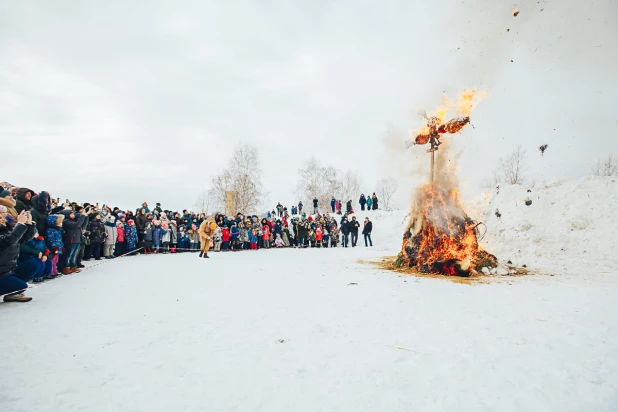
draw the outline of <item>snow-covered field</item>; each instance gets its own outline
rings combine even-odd
[[[28,290],[34,300],[27,304],[0,304],[2,371],[0,375],[0,411],[254,411],[618,411],[618,278],[616,274],[616,219],[611,212],[617,209],[616,184],[609,178],[564,183],[548,188],[534,188],[531,194],[519,187],[502,188],[500,194],[489,196],[471,214],[487,222],[486,248],[500,257],[554,274],[522,277],[497,277],[489,284],[464,285],[438,279],[403,276],[359,262],[397,253],[405,212],[373,212],[376,248],[312,250],[279,250],[213,254],[209,261],[192,254],[121,258]],[[534,201],[531,207],[522,204],[527,194]],[[493,213],[497,206],[503,216],[498,222]]]

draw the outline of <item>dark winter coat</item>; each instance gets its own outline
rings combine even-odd
[[[317,207],[318,207],[318,202],[319,202],[317,198],[314,198],[313,200],[313,204],[314,208]]]
[[[341,224],[340,231],[343,235],[348,235],[350,232],[350,228],[349,226],[350,222],[344,222]]]
[[[370,221],[366,223],[365,224],[362,233],[363,235],[367,234],[371,234],[372,230],[372,222]]]
[[[336,200],[334,197],[330,202],[331,208],[334,208],[336,204]]]
[[[32,197],[30,202],[32,207],[31,211],[32,215],[32,219],[36,222],[37,229],[39,234],[44,235],[47,228],[46,222],[48,217],[52,211],[51,208],[51,200],[50,196],[48,192],[43,191],[38,195]]]
[[[0,278],[7,276],[15,269],[19,255],[20,245],[26,243],[35,235],[36,227],[33,225],[16,224],[14,229],[4,225],[0,225]]]
[[[105,241],[106,235],[104,223],[101,220],[95,219],[90,221],[88,225],[88,230],[90,233],[90,243],[102,243]]]
[[[135,224],[136,228],[140,233],[144,231],[145,228],[148,221],[147,216],[140,213],[141,214],[138,214],[135,220]]]
[[[367,201],[364,195],[361,195],[360,200],[359,198],[359,203],[362,207],[363,206],[367,203]]]
[[[353,209],[352,205],[352,201],[350,199],[346,204],[346,210],[348,213],[352,211]]]
[[[31,196],[35,196],[35,192],[30,189],[26,188],[19,188],[16,192],[16,204],[15,209],[18,215],[24,210],[29,212],[32,208],[30,201],[26,200],[25,197],[27,193],[31,193]]]
[[[65,245],[83,242],[83,235],[82,231],[88,223],[87,215],[81,214],[74,219],[70,219],[71,211],[63,211],[62,213],[65,217],[63,224],[64,234],[63,241]]]
[[[360,228],[360,224],[357,220],[353,220],[348,223],[348,229],[350,233],[358,234],[359,226]]]
[[[379,207],[378,199],[375,195],[373,196],[372,197],[372,208],[373,210],[377,210]]]

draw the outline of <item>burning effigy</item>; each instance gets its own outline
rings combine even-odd
[[[470,122],[470,113],[476,104],[474,91],[464,91],[459,102],[455,105],[448,104],[441,108],[432,116],[424,115],[426,123],[420,130],[411,133],[412,146],[430,144],[428,151],[431,155],[430,182],[417,189],[414,198],[410,220],[404,233],[402,248],[396,262],[397,266],[412,268],[423,273],[443,274],[449,276],[470,276],[484,267],[492,268],[497,266],[497,259],[479,246],[479,228],[482,224],[474,221],[465,213],[460,197],[457,180],[453,169],[448,167],[448,160],[444,157],[435,162],[435,154],[442,143],[439,138],[446,133],[452,134],[462,131]],[[445,115],[454,108],[458,117],[445,121]],[[437,165],[437,173],[433,172]]]

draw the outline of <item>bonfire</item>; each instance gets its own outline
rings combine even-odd
[[[430,144],[431,163],[430,182],[419,188],[414,199],[410,221],[404,234],[402,249],[397,260],[398,266],[406,266],[424,273],[433,273],[451,276],[470,276],[483,267],[492,268],[497,266],[497,259],[479,246],[478,236],[480,223],[474,221],[465,213],[460,197],[457,181],[452,168],[448,169],[446,158],[438,159],[437,165],[438,173],[434,179],[435,153],[441,144],[440,138],[441,134],[461,132],[470,122],[470,112],[476,104],[474,91],[465,91],[462,95],[460,101],[455,107],[459,116],[448,121],[443,121],[451,106],[446,106],[438,110],[436,115],[430,117],[425,115],[426,123],[421,130],[414,132],[412,136],[413,145]]]

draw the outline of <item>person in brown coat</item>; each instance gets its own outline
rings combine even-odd
[[[209,258],[208,252],[213,243],[212,244],[217,225],[213,218],[209,217],[201,223],[199,228],[198,233],[200,237],[200,249],[201,251],[199,257]]]

